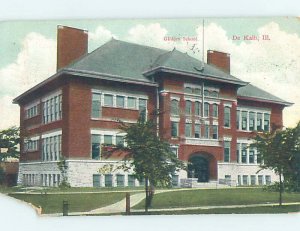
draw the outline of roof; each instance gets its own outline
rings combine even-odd
[[[186,54],[176,50],[169,51],[157,48],[131,43],[113,39],[91,53],[70,65],[64,68],[64,70],[79,71],[89,73],[108,74],[114,76],[118,76],[125,79],[132,79],[144,82],[151,82],[150,78],[146,77],[158,71],[174,72],[185,75],[188,74],[201,78],[209,76],[218,81],[227,82],[243,86],[248,83],[226,73],[215,67],[205,64],[205,68],[202,70],[202,62]]]
[[[247,85],[239,88],[237,93],[238,97],[244,99],[257,100],[267,102],[269,102],[281,104],[286,106],[290,106],[293,104],[277,97],[255,86],[251,84],[249,84]]]
[[[187,73],[192,74],[201,78],[205,78],[206,75],[220,81],[229,82],[234,83],[241,86],[245,86],[247,83],[229,74],[214,66],[203,63],[197,59],[190,56],[186,53],[182,53],[174,48],[173,50],[162,54],[157,59],[144,74],[150,73],[154,71],[159,69],[172,70],[177,70],[178,73],[186,74]]]
[[[85,55],[67,66],[61,69],[55,74],[19,96],[13,101],[15,103],[28,94],[36,90],[42,86],[64,74],[68,74],[88,78],[93,78],[106,79],[111,81],[126,82],[154,86],[158,86],[149,76],[158,72],[164,72],[180,74],[182,76],[192,76],[197,78],[204,79],[226,83],[234,84],[241,88],[238,92],[238,96],[245,97],[264,99],[278,103],[288,103],[252,85],[246,85],[249,84],[211,65],[203,63],[187,54],[174,49],[171,51],[112,39],[94,51]]]

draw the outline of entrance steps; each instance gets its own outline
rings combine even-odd
[[[198,182],[198,179],[196,178],[188,178],[186,179],[181,179],[180,184],[181,187],[186,188],[216,188],[214,189],[221,188],[229,188],[233,186],[235,186],[230,184],[225,184],[221,181],[216,181],[218,180],[206,182]]]

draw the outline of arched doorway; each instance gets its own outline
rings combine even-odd
[[[194,155],[196,156],[192,156],[189,160],[188,169],[188,178],[198,178],[198,182],[208,182],[210,177],[209,176],[209,161],[205,156],[201,155]]]

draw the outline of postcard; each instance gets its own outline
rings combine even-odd
[[[1,149],[0,164],[1,197],[20,200],[42,216],[178,215],[195,214],[239,214],[300,213],[300,152],[299,147],[300,125],[300,80],[300,37],[299,17],[269,17],[265,18],[223,18],[71,20],[23,21],[9,21],[0,23],[2,33],[1,41],[0,79],[1,83],[0,128]]]

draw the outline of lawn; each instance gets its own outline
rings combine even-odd
[[[245,205],[249,204],[272,203],[278,203],[278,192],[269,192],[265,191],[261,188],[236,188],[234,189],[213,189],[185,190],[159,193],[154,196],[152,204],[152,208],[156,209],[163,208],[189,207],[221,205]],[[283,193],[283,202],[300,202],[300,193]],[[132,208],[134,209],[143,209],[145,201],[143,201],[137,205]]]
[[[64,200],[68,201],[69,205],[69,212],[83,212],[88,211],[105,206],[110,204],[115,203],[121,200],[125,197],[125,193],[119,192],[110,192],[106,193],[90,193],[68,194],[17,194],[13,193],[8,195],[13,197],[24,201],[29,202],[36,206],[42,206],[42,213],[62,213],[62,205]]]
[[[284,205],[282,206],[261,206],[245,208],[225,208],[203,209],[186,210],[174,211],[151,211],[146,214],[148,215],[179,215],[200,214],[277,214],[288,213],[299,212],[300,210],[300,205]],[[145,212],[132,212],[131,215],[145,215]]]

